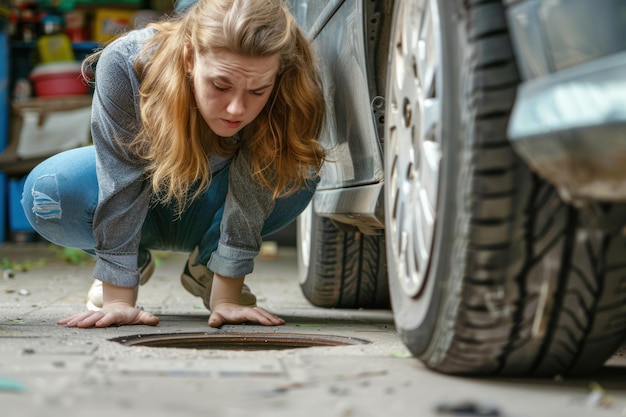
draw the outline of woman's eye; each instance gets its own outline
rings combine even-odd
[[[222,91],[221,92],[228,90],[228,87],[224,86],[219,86],[221,85],[214,84],[214,88],[218,91]]]

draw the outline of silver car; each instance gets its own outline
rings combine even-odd
[[[303,293],[314,305],[338,308],[392,308],[397,331],[410,351],[427,366],[442,373],[523,376],[547,376],[585,373],[601,367],[625,339],[626,324],[626,152],[626,2],[622,0],[290,0],[293,13],[317,48],[329,112],[322,140],[330,156],[312,204],[298,220],[299,263]]]

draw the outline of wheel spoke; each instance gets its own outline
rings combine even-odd
[[[394,48],[390,71],[391,77],[388,110],[386,120],[388,131],[386,138],[387,177],[386,190],[389,203],[389,226],[394,258],[389,260],[397,265],[398,278],[405,293],[411,297],[417,297],[423,287],[430,258],[435,227],[438,195],[439,169],[441,160],[440,129],[441,105],[439,96],[441,89],[439,68],[441,60],[440,41],[436,32],[439,23],[434,20],[437,15],[435,2],[427,0],[404,2],[394,36]]]
[[[310,263],[310,255],[312,244],[312,232],[311,234],[313,210],[311,202],[303,212],[299,216],[297,220],[297,231],[299,243],[298,246],[299,254],[301,265],[302,273],[300,277],[300,283],[304,282]]]

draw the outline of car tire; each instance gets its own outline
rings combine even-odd
[[[385,122],[385,201],[387,252],[391,298],[396,328],[409,350],[429,368],[448,374],[527,376],[547,376],[583,373],[599,368],[624,339],[626,310],[626,262],[622,261],[626,242],[620,232],[607,233],[586,224],[575,209],[563,203],[553,188],[529,171],[510,146],[505,133],[519,78],[501,1],[408,0],[396,3],[392,28]]]
[[[298,237],[297,244],[300,285],[305,298],[315,306],[331,308],[362,309],[390,309],[390,301],[386,267],[386,259],[384,235],[368,235],[355,231],[340,230],[330,219],[317,216],[310,205],[297,219]]]

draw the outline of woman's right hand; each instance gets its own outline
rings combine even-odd
[[[98,311],[87,311],[80,313],[61,319],[56,323],[70,327],[86,328],[93,327],[108,327],[112,325],[158,325],[159,319],[151,313],[142,310],[135,307],[137,296],[137,287],[119,287],[103,281],[103,308]]]
[[[102,309],[98,311],[86,311],[61,319],[56,323],[68,327],[88,328],[93,327],[101,328],[113,325],[158,325],[159,319],[151,313],[145,311],[123,302],[112,302],[105,303]]]

